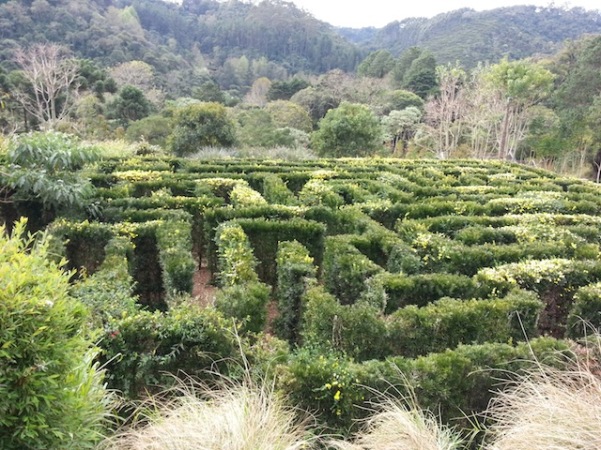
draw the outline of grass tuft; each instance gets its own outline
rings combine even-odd
[[[176,398],[166,403],[154,403],[147,413],[138,414],[137,424],[131,427],[110,440],[103,448],[110,450],[289,450],[312,448],[312,442],[307,433],[304,423],[298,421],[296,411],[284,405],[283,399],[276,394],[272,385],[265,384],[259,385],[248,381],[239,385],[227,382],[219,389],[212,389],[196,384],[179,387]]]
[[[486,449],[491,450],[525,450],[572,449],[591,450],[601,448],[601,372],[599,368],[598,349],[580,347],[576,352],[576,361],[572,370],[563,370],[541,367],[520,378],[492,401],[488,413],[495,423],[488,429]]]
[[[460,448],[462,439],[446,427],[442,426],[432,414],[419,408],[413,398],[408,399],[411,406],[406,406],[403,400],[383,397],[382,403],[378,406],[378,411],[367,421],[363,430],[356,435],[352,443],[338,441],[329,443],[336,449],[343,450],[454,450]]]

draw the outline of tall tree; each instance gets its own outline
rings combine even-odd
[[[439,93],[425,104],[425,121],[429,132],[434,138],[436,155],[442,159],[447,159],[458,146],[463,135],[464,123],[462,118],[465,108],[463,91],[467,76],[466,72],[461,67],[448,65],[437,67],[437,75],[439,86]]]
[[[36,119],[43,129],[54,129],[60,121],[66,118],[74,105],[77,94],[77,85],[78,65],[75,59],[68,58],[68,52],[64,47],[54,44],[36,44],[26,48],[19,48],[15,51],[14,59],[21,70],[25,83],[16,90],[16,95],[23,108]]]
[[[333,157],[352,156],[364,156],[372,154],[382,146],[382,130],[378,119],[366,105],[343,102],[338,108],[330,110],[320,122],[319,128],[311,137],[312,146],[320,155]]]
[[[382,118],[382,124],[385,138],[390,144],[392,153],[396,153],[399,141],[401,144],[401,156],[405,156],[407,152],[410,140],[415,134],[418,125],[422,116],[422,111],[414,106],[410,106],[402,110],[394,110],[387,116]]]
[[[234,124],[228,117],[226,108],[221,104],[211,102],[192,104],[175,111],[173,132],[169,139],[169,144],[173,152],[179,156],[191,154],[203,146],[217,146],[228,147],[233,145],[235,140]]]
[[[550,71],[538,64],[524,60],[516,61],[503,60],[490,68],[487,78],[504,104],[504,108],[499,139],[499,149],[498,158],[516,160],[516,151],[520,142],[524,139],[528,124],[527,115],[528,108],[538,104],[550,94],[554,77]]]
[[[359,65],[357,69],[357,75],[378,78],[382,78],[388,74],[395,66],[395,60],[389,51],[385,50],[377,50],[377,51],[370,53]]]

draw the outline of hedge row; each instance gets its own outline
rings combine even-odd
[[[380,361],[371,361],[360,364],[322,348],[317,351],[309,348],[301,350],[291,356],[287,364],[280,367],[279,386],[288,396],[294,406],[314,412],[331,431],[347,434],[357,421],[370,413],[373,400],[377,402],[379,393],[407,398],[415,395],[420,407],[433,412],[440,416],[443,422],[465,427],[467,432],[473,431],[473,415],[485,411],[494,393],[503,387],[502,380],[536,367],[538,363],[561,366],[566,362],[558,356],[559,352],[568,353],[568,346],[565,342],[547,338],[539,338],[516,346],[498,343],[460,346],[458,348],[413,359],[398,357]]]
[[[242,325],[242,331],[259,332],[265,327],[267,315],[266,307],[269,300],[270,288],[266,285],[260,282],[256,271],[257,261],[254,255],[248,238],[241,226],[235,222],[225,222],[218,227],[216,237],[217,249],[219,257],[219,280],[222,288],[218,293],[215,306],[227,317],[237,319]]]
[[[500,295],[516,287],[531,290],[537,293],[546,305],[541,317],[539,329],[542,333],[548,333],[555,336],[564,336],[566,331],[566,325],[574,294],[578,288],[601,281],[601,262],[597,260],[588,260],[580,261],[564,259],[551,259],[547,260],[534,260],[504,265],[494,268],[484,268],[473,278],[479,286],[480,291]]]
[[[353,304],[363,295],[367,287],[366,281],[373,276],[383,271],[383,269],[372,261],[358,250],[349,240],[347,236],[341,235],[339,236],[331,236],[326,238],[323,267],[323,281],[326,289],[338,299],[343,304]]]
[[[275,329],[278,336],[293,345],[299,344],[299,335],[305,307],[304,296],[310,285],[315,284],[317,272],[314,261],[305,246],[296,241],[284,241],[279,244],[276,260],[277,266],[277,294],[279,315],[277,320]]]
[[[321,224],[313,221],[296,218],[288,220],[250,219],[237,219],[236,223],[240,225],[249,238],[254,254],[258,261],[257,272],[262,281],[272,286],[276,286],[277,281],[276,258],[279,242],[296,240],[307,248],[316,265],[321,267],[324,256],[324,243],[325,227]]]
[[[138,223],[105,224],[96,222],[73,222],[62,220],[54,223],[50,230],[51,235],[56,238],[52,242],[65,244],[55,245],[54,252],[67,258],[69,267],[76,269],[79,273],[93,275],[105,260],[107,243],[116,236],[126,236],[133,244],[133,248],[127,252],[129,270],[135,282],[135,293],[139,298],[140,303],[152,309],[166,310],[170,299],[183,293],[191,293],[193,284],[193,276],[196,265],[192,255],[191,225],[188,221],[160,220]]]
[[[226,365],[227,359],[235,360],[239,353],[235,330],[219,313],[212,309],[201,310],[198,306],[186,304],[172,308],[167,312],[156,312],[143,311],[113,320],[108,324],[100,345],[103,351],[102,363],[107,369],[106,380],[109,388],[119,390],[128,398],[139,398],[147,396],[148,392],[161,391],[175,383],[175,376],[205,378],[217,370],[227,374]]]
[[[306,307],[303,324],[303,340],[314,345],[326,344],[357,360],[382,359],[391,356],[413,357],[456,347],[461,344],[478,344],[488,342],[517,342],[538,336],[538,319],[544,305],[533,292],[515,291],[502,298],[468,300],[445,298],[420,308],[414,305],[403,308],[386,317],[377,306],[363,301],[350,305],[342,305],[332,296],[319,287],[309,289],[303,302]]]

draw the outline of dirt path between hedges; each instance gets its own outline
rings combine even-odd
[[[217,288],[211,284],[211,273],[204,260],[203,259],[200,266],[196,270],[194,274],[192,295],[198,302],[200,306],[205,307],[212,305],[215,299],[215,295]]]
[[[214,304],[217,287],[211,284],[212,275],[205,261],[203,260],[199,268],[198,265],[193,278],[193,285],[192,296],[203,309]],[[279,314],[277,303],[276,299],[271,299],[267,306],[267,316],[266,325],[264,331],[269,334],[273,334],[273,323]]]

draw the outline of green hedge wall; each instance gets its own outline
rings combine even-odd
[[[261,281],[273,286],[277,285],[277,275],[276,258],[279,242],[285,241],[296,240],[307,248],[316,265],[320,268],[324,255],[324,240],[325,228],[322,224],[312,221],[296,218],[287,221],[263,219],[237,219],[236,223],[242,227],[250,240],[254,254],[258,261],[257,272]]]
[[[443,422],[465,427],[467,432],[473,431],[472,415],[485,411],[495,391],[502,389],[502,380],[515,376],[542,363],[562,367],[566,362],[560,355],[568,353],[568,343],[550,338],[539,338],[516,346],[496,343],[477,345],[462,345],[455,349],[411,359],[398,357],[380,361],[371,361],[359,364],[336,353],[329,353],[321,348],[316,351],[308,348],[293,354],[287,364],[280,367],[279,388],[287,394],[293,405],[313,412],[330,431],[348,434],[358,419],[363,418],[369,414],[371,401],[377,401],[379,392],[406,398],[414,393],[420,407],[435,413]]]
[[[305,307],[303,298],[310,285],[316,283],[317,270],[307,248],[297,241],[284,241],[279,244],[276,258],[277,270],[277,294],[279,315],[275,325],[275,330],[278,336],[293,345],[299,344],[299,335]]]
[[[323,270],[323,281],[326,289],[338,299],[343,304],[353,304],[362,296],[366,289],[366,281],[373,276],[384,270],[364,255],[355,247],[350,242],[346,235],[326,237]]]

